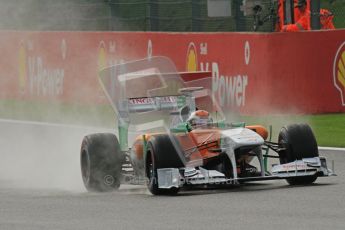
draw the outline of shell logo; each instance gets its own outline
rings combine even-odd
[[[24,92],[26,87],[27,81],[27,54],[26,49],[24,43],[21,43],[20,46],[18,56],[18,73],[19,87],[21,92]]]
[[[197,71],[198,62],[197,61],[197,51],[195,46],[193,42],[191,42],[188,47],[187,53],[186,66],[186,70],[189,72]]]
[[[105,43],[102,41],[100,44],[98,52],[98,69],[99,71],[107,67],[107,55]]]
[[[339,48],[336,54],[334,62],[333,73],[334,84],[337,89],[340,93],[342,104],[344,107],[345,105],[345,42],[343,42],[341,46]]]

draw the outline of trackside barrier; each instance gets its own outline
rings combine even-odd
[[[345,112],[345,30],[313,31],[294,33],[179,33],[110,32],[22,32],[0,31],[0,47],[2,58],[0,62],[0,99],[51,101],[94,104],[107,102],[98,83],[98,71],[107,66],[126,61],[154,56],[167,56],[173,60],[179,71],[211,71],[213,79],[212,93],[225,110],[238,111],[243,114],[290,113],[320,113]]]

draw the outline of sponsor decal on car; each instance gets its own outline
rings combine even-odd
[[[136,105],[153,105],[155,102],[154,98],[150,98],[148,97],[146,98],[133,98],[129,100],[129,104]],[[173,96],[167,96],[165,97],[161,97],[159,98],[161,102],[166,103],[175,103],[177,100],[177,98]]]
[[[297,170],[304,169],[308,168],[307,165],[303,164],[288,164],[286,165],[282,165],[282,167],[284,170],[299,169]]]

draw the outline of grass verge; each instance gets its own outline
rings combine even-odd
[[[319,146],[336,147],[345,147],[345,113],[339,113],[337,114],[306,115],[272,115],[263,117],[259,116],[258,117],[248,116],[242,117],[243,121],[244,121],[248,124],[261,124],[268,128],[271,124],[273,128],[272,136],[272,140],[276,142],[279,132],[280,128],[286,125],[296,123],[307,123],[311,126],[313,130]]]
[[[95,105],[68,104],[48,102],[28,102],[9,100],[0,100],[0,118],[7,119],[27,120],[78,125],[112,128],[116,128],[116,119],[113,111],[109,104],[100,105],[94,106]],[[243,116],[235,121],[243,121],[247,124],[261,124],[267,128],[273,126],[272,141],[277,141],[277,137],[281,128],[285,125],[296,123],[308,123],[312,128],[315,134],[317,141],[320,146],[339,147],[345,147],[345,113],[340,114],[306,115],[280,115],[258,116]]]

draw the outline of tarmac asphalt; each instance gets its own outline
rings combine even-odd
[[[136,229],[263,229],[345,229],[345,151],[335,151],[321,150],[320,155],[326,156],[330,165],[334,160],[337,177],[319,178],[315,184],[310,186],[290,186],[284,181],[270,181],[251,183],[241,186],[218,189],[206,188],[182,191],[176,196],[153,196],[142,186],[122,186],[119,191],[108,193],[90,193],[85,191],[81,180],[79,162],[79,150],[82,137],[86,134],[99,131],[93,129],[80,127],[31,124],[0,121],[0,229],[36,230],[43,229],[71,230]]]

